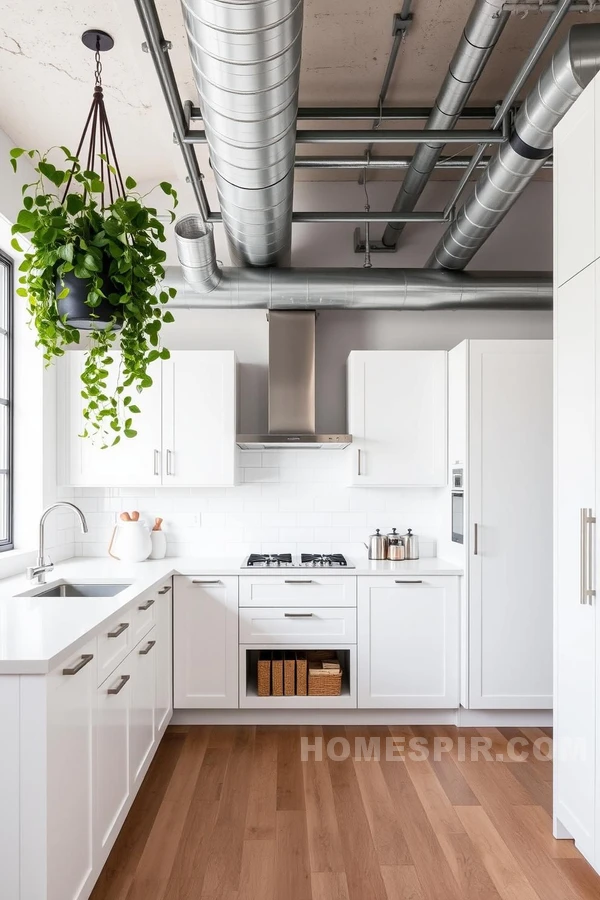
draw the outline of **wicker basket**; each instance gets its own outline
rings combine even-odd
[[[271,657],[272,655],[270,651],[260,651],[257,666],[257,693],[259,697],[271,696]]]
[[[284,696],[295,696],[295,684],[296,668],[295,651],[286,651],[284,655]]]
[[[272,696],[283,696],[283,653],[279,651],[274,651],[272,655],[271,669],[272,681]]]
[[[306,653],[302,651],[297,651],[296,656],[296,696],[306,696],[308,687],[307,685],[308,667]]]
[[[323,668],[321,661],[321,666],[317,663],[311,663],[308,670],[308,696],[339,696],[341,693],[341,688],[343,672],[342,669],[331,669]]]

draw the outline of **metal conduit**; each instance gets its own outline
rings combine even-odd
[[[303,9],[302,0],[181,0],[189,48],[225,228],[233,259],[241,266],[288,265],[290,260],[295,140]]]
[[[446,77],[435,102],[435,107],[425,125],[426,130],[453,129],[509,17],[503,10],[503,0],[476,0],[449,68]],[[417,148],[412,164],[408,170],[392,208],[393,212],[413,211],[443,150],[443,143],[427,143]],[[382,242],[385,247],[395,247],[403,229],[403,223],[390,223],[384,230]]]
[[[600,69],[600,25],[574,25],[525,101],[516,117],[514,129],[509,141],[497,152],[480,177],[471,196],[460,209],[453,223],[442,237],[427,263],[428,267],[459,270],[466,266],[523,192],[526,186],[552,151],[552,134],[554,128]]]

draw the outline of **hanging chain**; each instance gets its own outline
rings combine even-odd
[[[363,265],[364,268],[371,268],[372,266],[370,244],[370,224],[367,220],[365,224],[365,257]],[[370,213],[370,205],[367,184],[367,167],[365,166],[363,170],[363,185],[365,196],[365,206],[364,208],[366,213]],[[367,151],[367,164],[369,160],[369,151]]]
[[[101,88],[102,86],[102,80],[101,76],[102,70],[102,66],[100,50],[100,40],[99,35],[96,40],[95,63],[96,64],[95,71],[95,86]]]

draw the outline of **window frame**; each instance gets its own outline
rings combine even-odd
[[[14,398],[14,322],[13,318],[14,296],[14,261],[0,250],[0,265],[6,269],[6,297],[0,299],[5,305],[6,344],[7,348],[6,375],[6,397],[0,398],[7,401],[7,452],[6,469],[1,470],[7,477],[7,492],[6,496],[7,508],[7,535],[4,540],[0,535],[0,553],[14,549]]]

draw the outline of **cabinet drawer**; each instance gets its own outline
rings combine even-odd
[[[138,599],[132,612],[132,629],[131,646],[135,647],[139,642],[155,624],[156,620],[156,605],[160,598],[159,591],[152,590],[141,595]]]
[[[240,606],[259,607],[351,607],[356,606],[356,578],[351,576],[326,576],[313,574],[311,570],[306,572],[281,576],[247,577],[240,577]]]
[[[134,608],[118,615],[106,626],[105,630],[98,635],[98,648],[97,652],[98,666],[97,673],[99,686],[106,679],[125,658],[133,645],[132,640],[133,635],[132,620],[136,618],[137,612]]]
[[[264,644],[295,643],[319,644],[356,643],[356,608],[322,608],[293,607],[273,608],[241,608],[239,619],[240,644]]]

